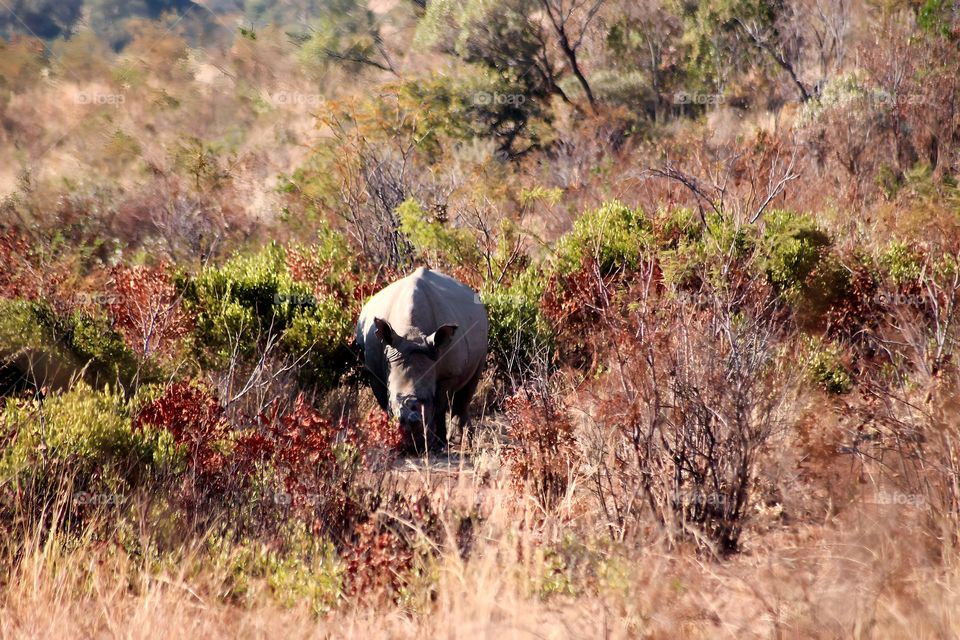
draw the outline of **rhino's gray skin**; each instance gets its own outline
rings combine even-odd
[[[374,394],[382,408],[400,421],[417,451],[440,449],[447,441],[446,416],[448,409],[462,431],[466,429],[469,405],[481,374],[487,351],[488,329],[487,311],[473,290],[444,274],[424,268],[420,268],[408,276],[391,284],[373,296],[362,308],[356,331],[356,339]]]

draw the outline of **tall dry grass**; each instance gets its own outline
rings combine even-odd
[[[923,510],[869,498],[823,520],[782,524],[763,530],[780,516],[758,509],[740,555],[724,562],[709,561],[693,549],[652,542],[640,547],[619,546],[588,535],[603,526],[573,489],[553,513],[544,513],[533,498],[518,496],[491,455],[483,465],[408,465],[394,474],[397,488],[424,493],[443,514],[474,506],[483,514],[466,548],[447,518],[443,544],[437,553],[420,556],[395,595],[370,592],[345,597],[331,610],[317,613],[304,603],[279,601],[266,579],[254,579],[241,598],[230,595],[231,568],[212,562],[202,536],[187,539],[157,555],[132,553],[104,537],[104,522],[91,522],[78,532],[59,527],[56,509],[4,545],[2,564],[7,569],[0,590],[0,636],[50,638],[128,637],[445,638],[671,638],[767,638],[771,637],[942,638],[960,634],[960,566],[954,553],[943,555],[928,533]],[[153,549],[151,523],[140,521],[141,549]]]

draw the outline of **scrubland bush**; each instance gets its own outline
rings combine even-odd
[[[161,265],[154,268],[141,266],[130,268],[119,266],[112,270],[112,281],[116,296],[108,307],[114,325],[123,336],[126,344],[134,351],[141,360],[147,361],[156,356],[169,359],[176,353],[178,341],[187,335],[190,325],[190,319],[181,308],[181,298],[176,289],[169,266]]]
[[[553,343],[552,331],[542,314],[538,305],[545,287],[538,268],[530,267],[506,286],[493,286],[481,292],[481,298],[487,309],[490,323],[489,336],[489,350],[497,362],[499,370],[518,380],[539,360],[549,361]]]
[[[632,209],[617,201],[606,203],[594,211],[586,212],[577,218],[571,231],[556,244],[554,268],[560,275],[566,275],[580,267],[584,258],[594,259],[602,275],[609,275],[618,270],[637,269],[645,248],[650,244],[652,231],[649,217],[641,209]]]
[[[336,558],[334,548],[325,540],[316,538],[304,527],[298,532],[289,534],[285,549],[280,550],[252,541],[244,541],[238,544],[223,538],[208,541],[211,563],[225,572],[223,589],[228,600],[254,603],[258,597],[262,582],[271,597],[288,608],[306,604],[314,615],[327,614],[337,605],[343,590],[342,569]]]
[[[578,454],[573,425],[565,406],[556,406],[549,389],[520,389],[516,394],[507,400],[505,406],[509,427],[508,435],[513,442],[506,456],[516,491],[521,495],[528,495],[534,498],[541,509],[548,513],[556,509],[565,498],[574,478],[578,473]]]
[[[794,300],[808,293],[804,303],[809,298],[808,279],[814,271],[827,257],[831,243],[830,238],[818,228],[814,220],[809,216],[798,215],[787,212],[777,211],[770,214],[766,219],[763,239],[765,248],[767,277],[780,293],[790,299]]]
[[[591,418],[597,429],[592,451],[597,496],[611,523],[611,534],[619,538],[636,535],[642,512],[647,512],[665,528],[668,538],[677,541],[689,537],[720,554],[735,551],[752,503],[758,461],[771,439],[785,429],[790,385],[778,342],[780,327],[761,310],[726,314],[722,311],[700,310],[682,303],[636,313],[617,345],[618,360],[597,384],[606,388]]]
[[[811,345],[811,352],[808,357],[807,368],[813,381],[829,393],[836,394],[848,393],[852,386],[852,377],[841,360],[841,350],[835,345],[822,345],[814,343]]]
[[[441,220],[432,219],[415,200],[405,200],[397,209],[400,230],[410,242],[416,252],[426,259],[428,264],[447,268],[455,266],[475,270],[479,267],[479,256],[476,240],[470,232],[461,228],[446,228]]]
[[[177,468],[181,455],[169,434],[161,431],[135,429],[132,424],[130,403],[122,395],[110,389],[95,390],[82,383],[65,392],[44,399],[8,401],[2,415],[5,447],[0,464],[0,478],[14,488],[13,492],[6,494],[0,506],[4,520],[36,516],[47,511],[50,525],[56,527],[55,518],[82,519],[85,513],[98,511],[103,508],[121,508],[125,498],[151,480]]]
[[[106,318],[91,316],[79,310],[64,316],[57,313],[44,302],[0,299],[3,318],[0,322],[0,357],[5,361],[18,361],[21,367],[34,370],[25,372],[39,384],[50,383],[61,387],[73,377],[81,375],[93,383],[118,385],[130,389],[138,375],[139,367],[133,352],[128,348],[119,334],[112,330]]]
[[[288,268],[286,251],[277,245],[270,245],[256,254],[236,256],[222,266],[206,268],[194,278],[184,279],[183,286],[184,308],[196,318],[195,349],[213,366],[222,366],[233,358],[250,358],[269,348],[279,347],[284,354],[309,359],[310,367],[306,371],[321,386],[334,384],[344,370],[347,356],[344,346],[352,330],[349,309],[333,296],[316,297],[310,284],[294,280]]]

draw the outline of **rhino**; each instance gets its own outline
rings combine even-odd
[[[417,453],[442,449],[447,443],[446,418],[449,410],[460,433],[467,434],[469,418],[469,406],[482,373],[488,348],[488,318],[486,309],[473,289],[442,273],[421,267],[409,275],[387,286],[373,296],[363,307],[356,328],[356,343],[375,397],[382,408],[399,422],[407,437],[407,446]]]

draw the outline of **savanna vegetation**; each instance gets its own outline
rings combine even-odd
[[[946,0],[420,0],[141,0],[0,0],[0,440],[0,635],[7,637],[175,636],[398,637],[955,637],[960,630],[960,10]],[[477,289],[490,317],[490,351],[472,428],[438,457],[401,456],[403,434],[372,400],[351,342],[357,314],[372,292],[424,264]]]

